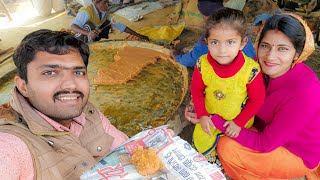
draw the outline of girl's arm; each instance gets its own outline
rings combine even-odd
[[[204,95],[205,85],[203,81],[202,76],[198,68],[198,65],[195,66],[194,70],[191,83],[191,90],[192,100],[194,104],[195,109],[197,116],[198,120],[201,116],[210,116],[210,115],[206,110],[204,100]]]
[[[263,104],[265,97],[265,87],[263,77],[261,72],[260,70],[252,79],[247,85],[248,101],[247,101],[245,106],[242,110],[239,115],[235,117],[234,122],[236,124],[241,127],[244,127],[247,122],[258,112],[260,108]]]

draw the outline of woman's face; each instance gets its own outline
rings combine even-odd
[[[272,78],[276,78],[281,76],[289,71],[293,62],[298,56],[298,55],[294,46],[286,35],[280,31],[276,30],[269,30],[262,39],[258,48],[258,59],[261,66],[263,72],[267,75]]]

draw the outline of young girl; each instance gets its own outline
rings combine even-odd
[[[233,137],[237,137],[242,127],[249,128],[253,122],[253,117],[257,112],[263,103],[265,95],[265,90],[263,78],[260,69],[259,64],[247,56],[241,51],[247,42],[246,19],[241,11],[228,8],[224,8],[213,13],[209,18],[206,25],[205,39],[208,45],[209,52],[199,58],[192,77],[191,90],[192,98],[199,123],[196,126],[193,135],[193,141],[194,145],[198,151],[207,157],[208,161],[217,163],[216,156],[215,147],[220,134],[223,134],[219,130],[215,129],[211,121],[211,115],[218,114],[228,121],[223,126],[227,126],[226,135]]]

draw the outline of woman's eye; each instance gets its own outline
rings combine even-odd
[[[279,47],[279,51],[287,51],[289,49],[284,47]]]
[[[266,48],[269,47],[265,44],[260,44],[260,47],[262,48]]]

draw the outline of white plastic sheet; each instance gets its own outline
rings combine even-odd
[[[91,4],[93,4],[92,0],[75,0],[83,6]]]
[[[144,131],[131,138],[126,142],[104,158],[88,171],[81,176],[80,179],[85,180],[99,180],[103,179],[114,180],[118,179],[135,180],[145,180],[146,178],[150,179],[173,180],[181,179],[190,180],[196,179],[209,180],[225,180],[226,178],[216,165],[208,163],[204,156],[200,154],[189,144],[178,136],[174,137],[171,137],[164,127]],[[136,169],[135,166],[130,163],[130,156],[133,150],[138,146],[142,146],[146,148],[153,148],[157,150],[157,155],[164,164],[165,167],[162,168],[155,173],[146,177],[139,174]]]

